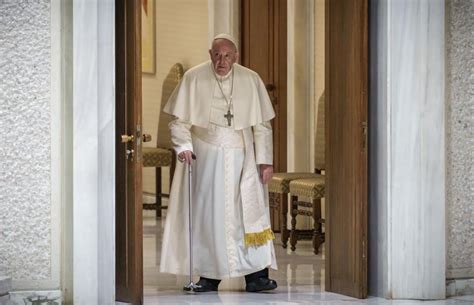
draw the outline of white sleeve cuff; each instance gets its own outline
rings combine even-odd
[[[264,164],[273,165],[273,151],[272,134],[272,130],[270,122],[264,122],[260,124],[255,126],[254,126],[253,130],[254,134],[255,152],[256,164]]]
[[[186,151],[188,150],[193,152],[193,147],[191,143],[186,143],[184,144],[179,146],[175,146],[174,148],[176,152],[176,154],[180,154],[181,152]]]

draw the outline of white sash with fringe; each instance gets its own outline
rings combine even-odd
[[[262,184],[255,159],[252,130],[251,128],[246,128],[242,130],[235,130],[228,128],[216,126],[212,128],[204,128],[193,126],[191,131],[193,135],[205,142],[219,147],[232,148],[244,148],[245,154],[240,183],[240,187],[242,203],[243,218],[245,237],[245,245],[255,247],[261,246],[274,239],[274,234],[273,234],[266,209],[267,209],[265,191],[265,186]]]

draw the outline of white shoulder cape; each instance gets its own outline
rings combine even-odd
[[[207,128],[209,124],[211,105],[216,86],[218,86],[212,70],[211,61],[206,62],[192,68],[185,73],[182,80],[172,93],[163,111],[199,127]],[[238,64],[233,64],[234,78],[233,100],[234,130],[244,129],[272,119],[275,115],[273,108],[264,84],[256,72],[249,69]]]

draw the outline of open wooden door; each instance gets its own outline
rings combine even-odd
[[[241,0],[241,64],[257,72],[265,84],[273,104],[276,116],[272,122],[273,134],[274,172],[285,172],[287,168],[287,0]],[[280,221],[286,221],[286,211],[280,211],[280,202],[274,201],[270,208],[270,214],[273,231],[280,232]],[[281,206],[286,207],[288,203],[284,202]],[[280,220],[283,213],[285,220]]]
[[[326,265],[325,276],[326,290],[364,299],[367,295],[367,162],[368,74],[368,0],[326,0],[326,144],[326,247]]]
[[[142,148],[141,73],[141,1],[116,0],[115,4],[116,8],[116,250],[116,300],[137,305],[143,304],[143,270],[142,245],[143,239],[142,228],[142,167],[141,152]]]

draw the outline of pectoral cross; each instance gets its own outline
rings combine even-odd
[[[228,123],[228,126],[231,126],[231,120],[233,117],[233,116],[230,111],[229,109],[227,112],[228,113],[223,116],[227,119]]]

